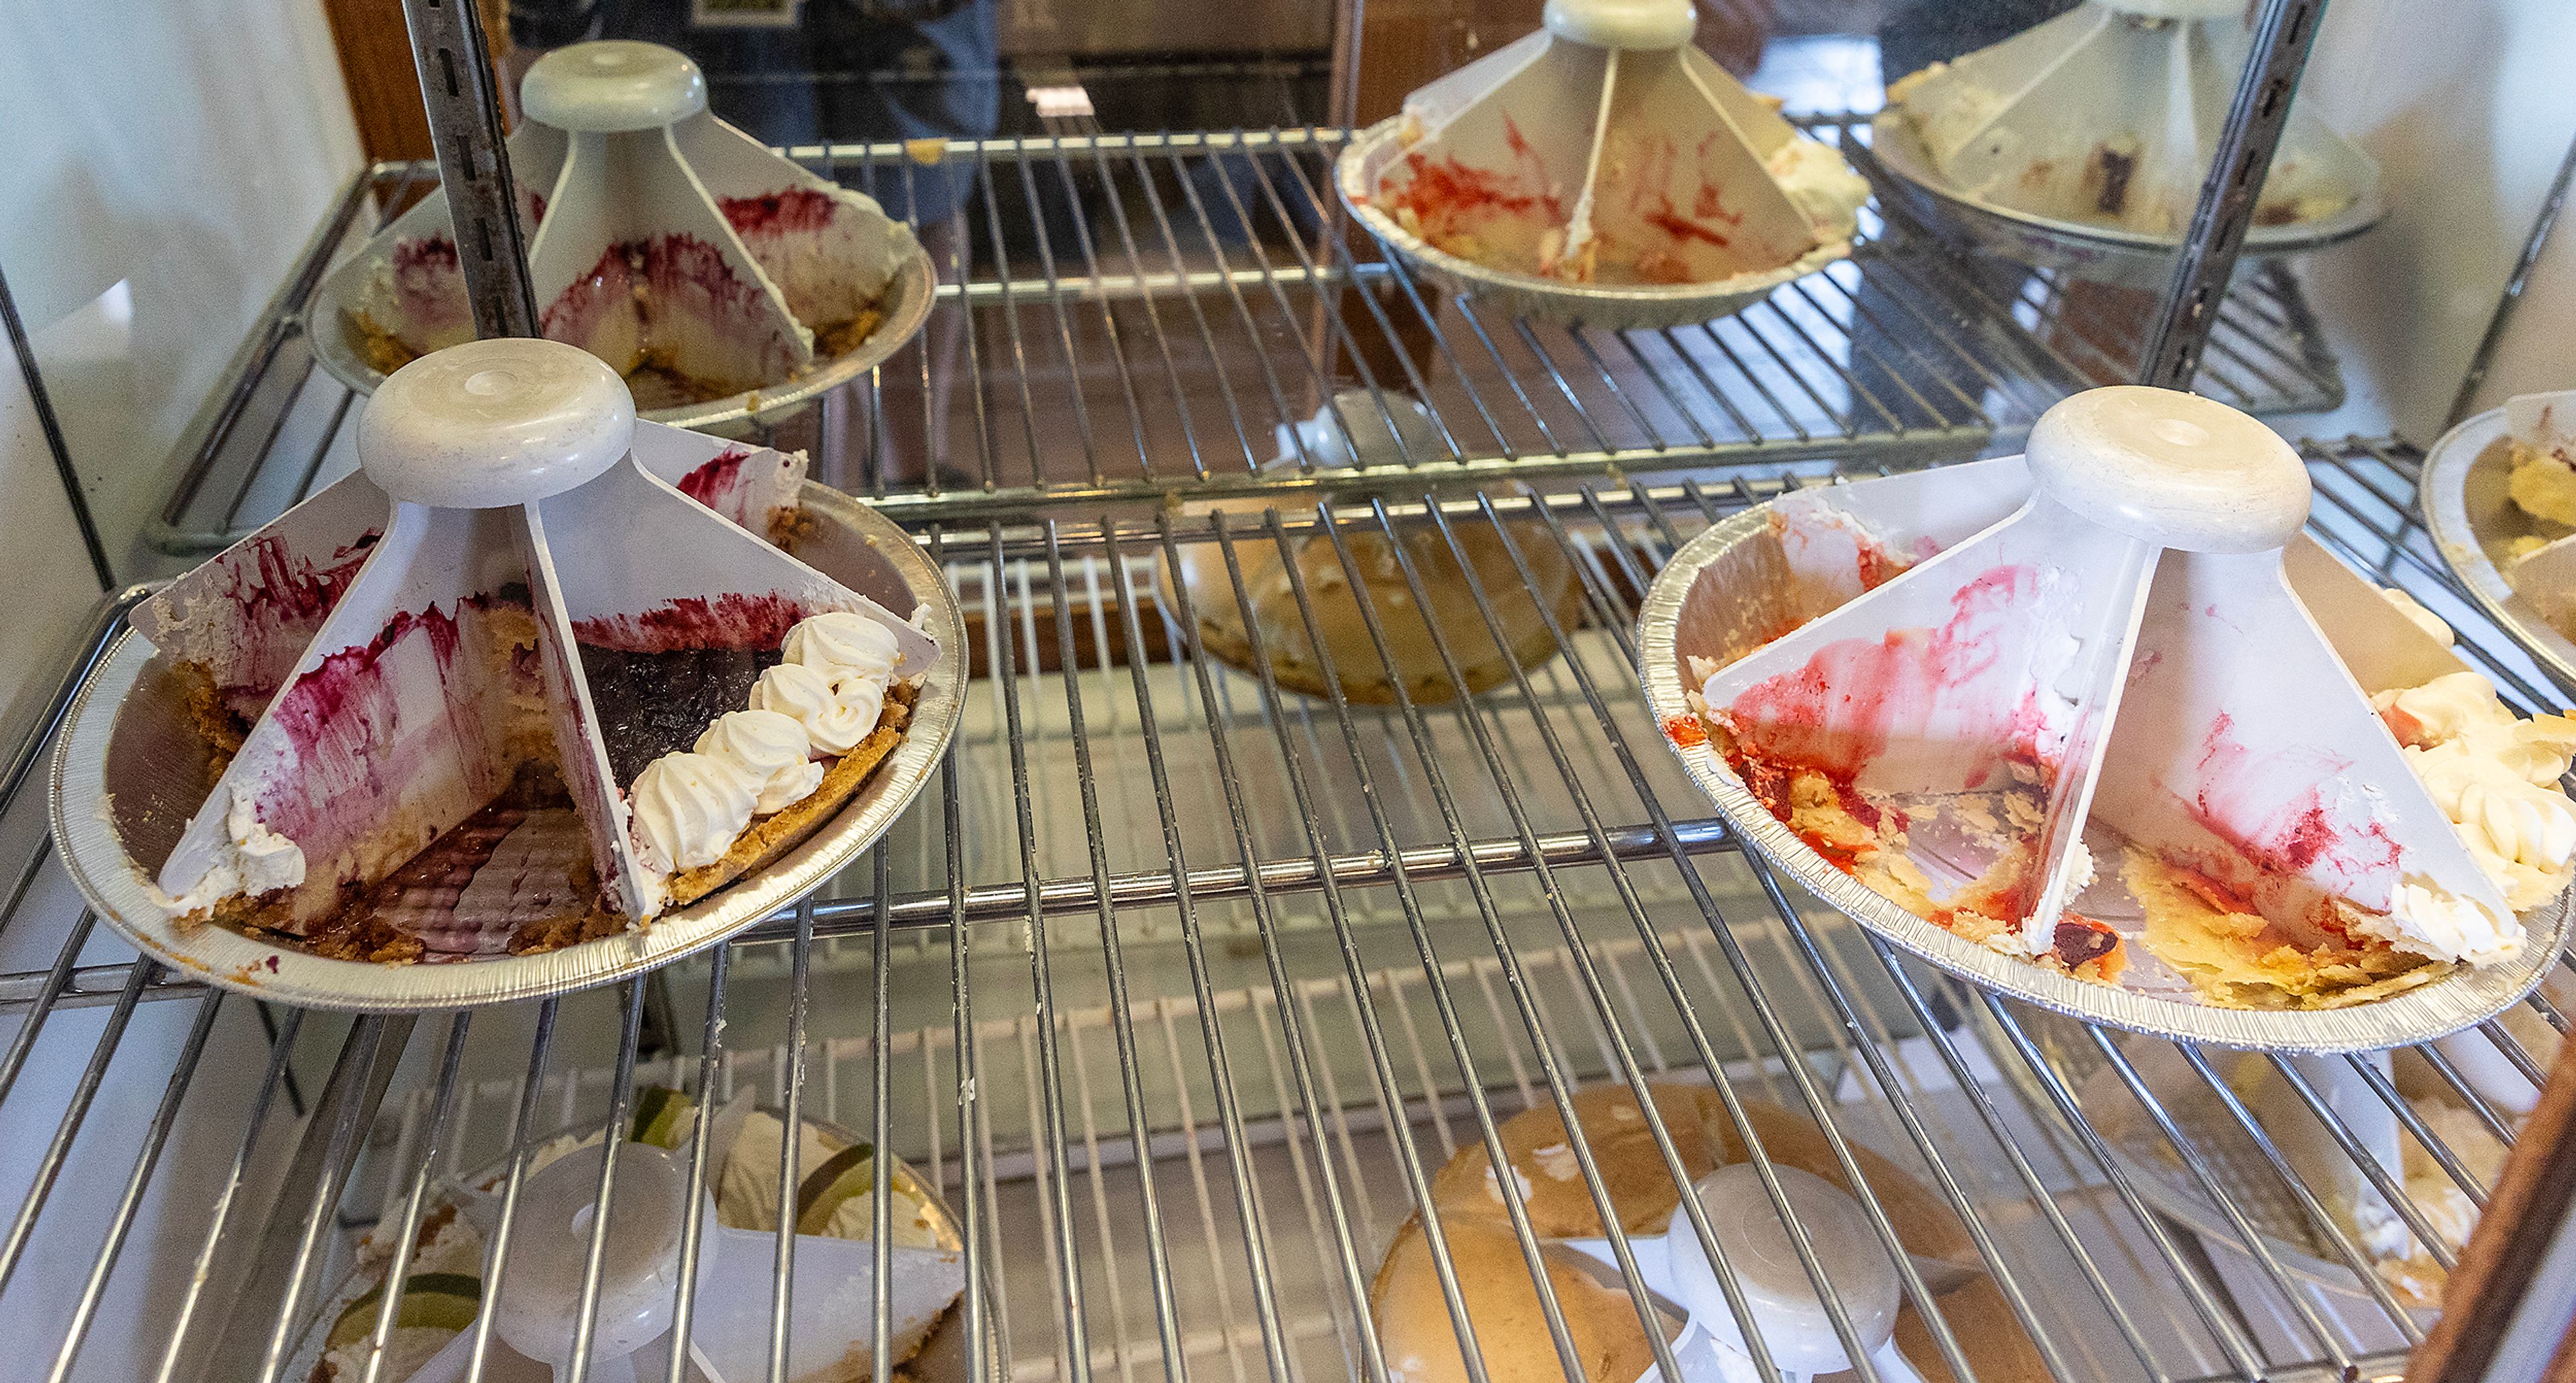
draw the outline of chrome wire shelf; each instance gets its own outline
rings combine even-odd
[[[1957,1221],[1992,1278],[1996,1307],[1971,1314],[1917,1297],[1955,1377],[1992,1331],[2019,1329],[2039,1367],[2065,1378],[2392,1377],[2424,1324],[2362,1265],[2328,1180],[2264,1162],[2228,1056],[2101,1034],[1967,991],[1790,893],[1729,844],[1642,714],[1629,643],[1635,596],[1660,561],[1706,523],[1800,478],[1588,483],[1554,494],[1310,510],[1220,524],[1192,515],[928,525],[921,535],[981,618],[977,708],[930,799],[838,889],[705,958],[611,990],[422,1021],[272,1011],[138,964],[81,910],[29,824],[39,792],[0,806],[14,871],[0,923],[0,996],[12,1018],[0,1089],[0,1358],[32,1378],[271,1379],[346,1266],[359,1229],[407,1241],[434,1177],[508,1154],[553,1129],[625,1116],[641,1083],[759,1091],[773,1104],[844,1123],[930,1175],[968,1227],[970,1372],[975,1379],[1392,1378],[1371,1330],[1370,1275],[1435,1168],[1513,1114],[1602,1081],[1706,1083],[1813,1121],[1848,1174],[1861,1147],[1896,1161]],[[1144,583],[1187,547],[1252,550],[1298,531],[1448,537],[1505,521],[1526,555],[1557,548],[1582,579],[1560,657],[1468,703],[1379,710],[1308,698],[1210,656]],[[2400,443],[2310,445],[2319,533],[2352,562],[2453,620],[2465,653],[2525,707],[2561,702],[2447,581],[2411,511],[2418,453]],[[2456,1130],[2512,1126],[2450,1075],[2460,1119],[2437,1120],[2385,1080],[2374,1087],[2435,1157],[2434,1182],[2354,1161],[2443,1263],[2459,1248],[2424,1196],[2446,1187],[2481,1202],[2487,1164]],[[2501,1021],[2485,1033],[2506,1059],[2536,1073],[2546,1059]],[[2302,1265],[2274,1246],[2282,1206],[2325,1264]],[[2317,1102],[2330,1133],[2358,1147],[2344,1113]],[[2566,1026],[2543,1001],[2522,1036]],[[1519,588],[1483,593],[1508,617]]]
[[[1496,317],[1424,286],[1371,246],[1346,243],[1327,187],[1338,130],[1278,129],[1230,133],[1037,137],[787,150],[816,170],[905,207],[956,207],[925,231],[941,270],[941,300],[923,334],[864,381],[763,440],[810,449],[819,477],[913,520],[1192,495],[1420,490],[1425,485],[1805,462],[1902,465],[2009,448],[2048,404],[2079,387],[2128,379],[2153,296],[2103,289],[1956,253],[1869,217],[1852,260],[1784,287],[1745,314],[1697,328],[1580,332]],[[313,368],[302,321],[322,269],[435,176],[429,165],[383,164],[355,179],[181,447],[179,478],[151,537],[173,554],[212,551],[354,466],[351,393]],[[2339,371],[2288,272],[2272,267],[2246,273],[2220,313],[2197,388],[2257,414],[2327,411],[2342,400]],[[1333,471],[1278,432],[1327,403],[1337,378],[1363,386],[1368,414],[1399,393],[1424,399],[1439,419],[1436,447],[1354,471]],[[1343,409],[1341,427],[1380,425]],[[1829,141],[1838,124],[1809,121]]]

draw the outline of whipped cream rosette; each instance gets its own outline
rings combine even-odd
[[[761,416],[881,359],[920,325],[929,305],[932,269],[909,227],[886,216],[875,200],[805,171],[707,112],[704,76],[677,50],[638,41],[569,44],[538,59],[521,84],[525,119],[507,143],[542,334],[589,350],[627,378],[647,415],[696,425],[757,411]],[[346,383],[363,390],[406,361],[475,336],[447,202],[432,192],[325,278],[313,313],[317,356]]]
[[[1401,115],[1356,135],[1339,158],[1337,180],[1343,197],[1374,232],[1427,274],[1530,315],[1613,328],[1706,321],[1741,309],[1783,283],[1847,255],[1868,184],[1832,149],[1808,138],[1691,44],[1696,15],[1686,0],[1550,0],[1543,28],[1408,95]]]
[[[1640,633],[1649,694],[1683,760],[1750,838],[1834,904],[1939,963],[2024,997],[2126,1027],[2239,1044],[2332,1051],[2436,1036],[2500,1012],[2537,980],[2564,931],[2576,811],[2554,785],[2576,743],[2576,722],[2515,719],[2433,631],[2299,533],[2310,497],[2305,471],[2287,445],[2252,419],[2195,396],[2124,386],[2078,394],[2043,415],[2025,456],[1795,494],[1695,539],[1657,581]]]
[[[400,370],[368,403],[359,428],[360,470],[160,592],[132,620],[157,655],[150,690],[99,733],[111,743],[185,727],[141,792],[102,796],[113,856],[73,842],[74,874],[138,945],[237,983],[288,986],[310,1001],[393,1006],[408,989],[329,969],[323,962],[531,961],[586,942],[630,941],[574,966],[519,966],[507,983],[541,990],[601,978],[712,938],[712,926],[642,939],[644,925],[780,861],[860,796],[905,740],[941,648],[927,634],[764,536],[817,531],[801,504],[803,460],[637,422],[623,383],[596,358],[558,342],[500,339],[453,347]],[[920,603],[937,578],[874,558],[853,568],[868,587]],[[877,830],[926,775],[935,742],[904,761]],[[764,708],[758,687],[802,677],[797,714]],[[267,946],[266,956],[226,969],[224,933]],[[151,838],[172,817],[185,822],[159,857]],[[929,741],[954,726],[944,689]]]

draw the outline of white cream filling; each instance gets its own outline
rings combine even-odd
[[[1869,183],[1843,160],[1837,151],[1817,141],[1795,135],[1766,159],[1767,171],[1789,200],[1820,230],[1835,236],[1848,236],[1854,228],[1857,209],[1869,199]]]
[[[764,671],[750,695],[752,708],[782,714],[800,725],[815,750],[830,755],[846,754],[873,729],[873,718],[860,720],[859,708],[840,695],[829,676],[797,663],[783,663]]]
[[[2466,847],[2517,912],[2544,905],[2576,876],[2576,805],[2558,785],[2576,748],[2576,719],[2555,715],[2518,719],[2482,675],[2463,670],[2414,688],[2381,692],[2372,702],[2401,744],[2410,767],[2458,830]],[[2457,956],[2474,960],[2476,951],[2509,955],[2520,948],[2520,928],[2509,925],[2490,940],[2471,927]],[[2458,915],[2457,907],[2427,913]]]
[[[306,876],[306,860],[299,845],[257,820],[253,801],[236,786],[225,815],[226,835],[209,870],[184,894],[174,897],[154,887],[154,900],[167,911],[182,916],[206,909],[222,899],[236,895],[255,897],[277,889],[301,886]]]
[[[634,827],[644,864],[665,874],[702,867],[720,860],[751,820],[758,795],[758,784],[734,766],[711,755],[677,751],[654,760],[638,775],[631,793]]]
[[[824,775],[824,765],[810,757],[810,743],[801,725],[790,717],[769,710],[733,711],[717,719],[696,741],[693,752],[725,761],[758,785],[755,814],[773,814],[811,794]]]

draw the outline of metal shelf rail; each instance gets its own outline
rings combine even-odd
[[[1964,990],[1791,893],[1726,840],[1642,716],[1629,640],[1636,593],[1659,562],[1700,526],[1791,481],[1744,478],[1227,517],[933,523],[921,536],[986,614],[979,714],[928,798],[834,897],[810,902],[651,984],[419,1021],[275,1012],[136,963],[80,910],[26,822],[37,793],[0,805],[15,855],[0,955],[53,957],[0,977],[11,1017],[0,1082],[0,1329],[10,1370],[33,1376],[276,1379],[349,1262],[354,1229],[408,1246],[442,1175],[501,1159],[515,1187],[536,1134],[628,1117],[640,1083],[759,1090],[790,1117],[828,1115],[906,1158],[938,1184],[967,1230],[962,1373],[975,1379],[1410,1378],[1377,1344],[1373,1271],[1450,1156],[1498,1147],[1502,1121],[1599,1083],[1713,1085],[1735,1134],[1756,1148],[1766,1103],[1814,1130],[1888,1245],[1920,1223],[1863,1159],[1892,1159],[1988,1275],[1979,1307],[1939,1298],[1896,1256],[1924,1342],[1955,1378],[2015,1376],[1993,1350],[2064,1378],[2390,1377],[2425,1325],[2364,1255],[2338,1198],[2370,1186],[2443,1266],[2459,1246],[2432,1193],[2483,1201],[2486,1180],[2459,1120],[2501,1143],[2512,1126],[2431,1053],[2460,1118],[2373,1083],[2437,1168],[2381,1167],[2297,1063],[2271,1063],[2349,1161],[2331,1176],[2280,1156],[2285,1111],[2247,1109],[2226,1055],[2103,1035]],[[1524,565],[1556,552],[1581,578],[1572,621],[1529,600],[1527,579],[1473,585],[1481,628],[1440,630],[1449,659],[1514,617],[1554,623],[1562,655],[1464,703],[1371,709],[1283,690],[1259,638],[1249,671],[1207,656],[1181,601],[1240,601],[1233,581],[1144,595],[1152,571],[1197,546],[1229,569],[1268,543],[1412,538],[1414,556],[1491,528]],[[2501,636],[2470,614],[2411,518],[2417,453],[2397,442],[2311,445],[2319,534],[2352,562],[2453,620],[2466,653],[2524,707],[2559,703]],[[2536,1074],[2565,1017],[2538,999],[2528,1020],[2484,1029],[2506,1059]],[[2210,1174],[2173,1200],[2170,1169],[2213,1168],[2250,1140],[2254,1180]],[[1605,1194],[1589,1139],[1567,1149],[1594,1204]],[[1522,1262],[1540,1262],[1526,1213],[1505,1198]],[[1448,1314],[1460,1316],[1458,1271],[1433,1238]],[[1658,1157],[1673,1170],[1676,1130],[1647,1104]],[[1127,657],[1159,626],[1168,660]],[[499,1251],[486,1264],[487,1296],[509,1290]],[[1819,1284],[1840,1331],[1854,1328],[1830,1281]]]
[[[1340,131],[1302,128],[1195,134],[1034,137],[788,150],[819,171],[907,206],[960,205],[925,237],[941,270],[941,302],[923,334],[822,415],[789,424],[787,444],[811,447],[819,477],[913,519],[1190,495],[1415,489],[1430,484],[1835,459],[1844,464],[1914,463],[2010,446],[2047,405],[2077,387],[2129,379],[2152,295],[2103,290],[1952,251],[1870,217],[1852,260],[1788,286],[1744,314],[1700,328],[1578,332],[1503,318],[1442,297],[1366,246],[1356,251],[1338,235],[1327,182]],[[180,448],[179,478],[151,537],[173,554],[212,551],[353,465],[350,392],[312,367],[304,316],[321,273],[383,209],[400,207],[432,170],[386,163],[355,179]],[[2324,411],[2341,402],[2340,374],[2286,269],[2244,272],[2215,325],[2196,388],[2258,414]],[[1340,427],[1380,428],[1391,393],[1425,398],[1438,418],[1436,446],[1338,474],[1278,430],[1327,403],[1335,357],[1351,358],[1368,398],[1340,410]],[[1376,295],[1343,292],[1354,281],[1389,286]],[[1829,116],[1810,122],[1829,141],[1839,125]]]

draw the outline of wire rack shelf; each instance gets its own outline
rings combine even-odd
[[[1491,1144],[1502,1121],[1601,1083],[1721,1089],[1727,1129],[1777,1117],[1806,1129],[1882,1218],[1925,1205],[1981,1268],[1982,1298],[1912,1296],[1928,1351],[1957,1377],[2180,1378],[2393,1377],[2426,1317],[2372,1266],[2341,1208],[2362,1185],[2394,1208],[2432,1263],[2448,1263],[2513,1124],[2428,1051],[2371,1086],[2411,1130],[2406,1166],[2354,1158],[2350,1111],[2314,1094],[2314,1068],[2272,1063],[2347,1159],[2329,1168],[2274,1159],[2283,1113],[2246,1109],[2241,1058],[2102,1034],[1966,991],[1795,896],[1730,847],[1643,717],[1628,641],[1635,597],[1662,558],[1704,524],[1808,477],[1739,475],[1664,483],[1597,479],[1545,494],[1427,495],[1219,520],[1198,512],[926,521],[920,534],[977,615],[977,705],[935,792],[839,888],[652,982],[463,1015],[350,1020],[247,1003],[138,962],[82,911],[33,830],[24,774],[0,827],[16,860],[0,922],[0,1209],[0,1330],[28,1377],[274,1378],[351,1262],[357,1234],[406,1242],[438,1177],[505,1158],[551,1129],[623,1122],[645,1084],[731,1092],[844,1124],[923,1171],[967,1227],[966,1366],[977,1379],[1402,1378],[1372,1328],[1376,1263],[1450,1157]],[[1375,708],[1285,690],[1263,657],[1215,658],[1178,604],[1238,597],[1154,580],[1187,554],[1375,538],[1447,544],[1490,529],[1568,564],[1577,598],[1545,613],[1521,590],[1490,590],[1483,618],[1553,618],[1561,653],[1466,702]],[[2418,453],[2400,442],[2309,444],[2320,534],[2350,561],[2454,621],[2465,653],[2526,708],[2560,699],[2450,585],[2412,511]],[[2507,1060],[2537,1072],[2566,1020],[2547,999],[2484,1031]],[[1454,658],[1490,631],[1442,630]]]
[[[1425,486],[1796,463],[1907,464],[2009,448],[2048,404],[2076,388],[2128,379],[2152,295],[2101,289],[1950,251],[1926,234],[1869,218],[1852,260],[1789,285],[1742,315],[1703,327],[1617,332],[1569,330],[1501,318],[1423,286],[1371,244],[1346,242],[1327,187],[1341,131],[1294,128],[1166,135],[1081,134],[788,149],[791,157],[912,213],[941,271],[940,303],[922,334],[855,388],[759,437],[811,450],[819,477],[911,520],[1196,496],[1420,491]],[[305,332],[337,328],[309,316],[322,270],[435,178],[430,165],[381,164],[353,179],[178,450],[177,482],[149,537],[173,554],[214,550],[355,465],[351,392],[314,368]],[[2219,315],[2197,388],[2258,414],[2327,411],[2342,400],[2339,370],[2288,271],[2245,273]],[[1281,429],[1330,406],[1338,429],[1377,429],[1406,394],[1431,405],[1438,439],[1341,466]],[[1813,133],[1835,139],[1839,118],[1814,117]],[[1335,380],[1360,390],[1336,404]]]

